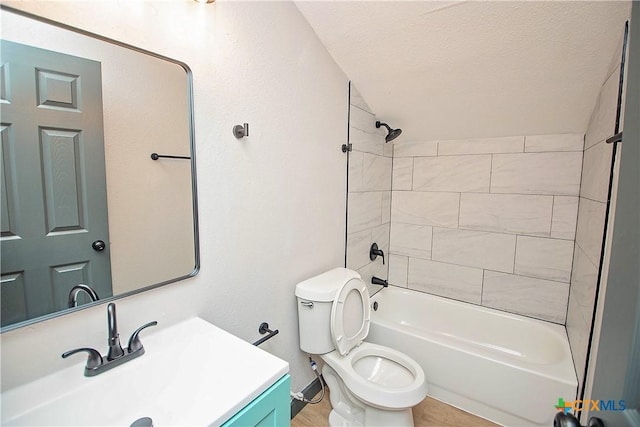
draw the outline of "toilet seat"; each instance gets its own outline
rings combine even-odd
[[[364,342],[345,356],[339,354],[337,350],[320,356],[340,377],[346,386],[356,397],[369,405],[383,409],[398,409],[409,408],[421,402],[427,396],[427,386],[423,370],[418,363],[406,355],[389,347]],[[383,361],[384,363],[365,363],[366,367],[361,365],[366,358],[378,358],[377,362]],[[404,377],[404,381],[397,381],[398,376]],[[380,372],[381,368],[387,372]]]
[[[360,345],[369,333],[370,319],[370,307],[368,290],[366,285],[359,277],[349,279],[337,293],[332,305],[330,321],[331,333],[336,349],[341,355],[346,355],[354,348]]]

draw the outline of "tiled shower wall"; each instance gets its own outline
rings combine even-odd
[[[602,245],[607,197],[610,179],[613,145],[604,141],[614,134],[618,97],[622,43],[620,42],[618,51],[614,54],[607,78],[601,89],[586,132],[581,186],[580,193],[577,229],[566,326],[579,382],[582,385],[596,293],[596,288]],[[618,130],[622,131],[622,121]]]
[[[371,277],[375,276],[384,279],[388,277],[388,264],[386,258],[384,265],[380,256],[374,262],[369,259],[370,246],[375,242],[388,258],[389,251],[390,217],[391,205],[392,145],[385,142],[386,131],[375,128],[376,117],[352,84],[350,87],[349,140],[353,150],[349,153],[347,221],[347,252],[346,267],[359,272],[372,294],[379,290],[381,286],[371,285]]]
[[[582,134],[505,137],[467,140],[396,142],[394,146],[389,280],[391,284],[564,324],[566,315],[573,256],[584,141]]]

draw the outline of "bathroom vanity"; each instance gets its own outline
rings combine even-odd
[[[143,418],[149,417],[155,426],[178,425],[205,425],[246,426],[268,421],[268,425],[289,425],[290,411],[288,363],[242,340],[199,318],[193,318],[161,330],[148,332],[143,338],[146,353],[141,357],[94,377],[84,377],[85,358],[78,356],[78,363],[43,378],[2,393],[2,425],[84,425],[129,425]]]

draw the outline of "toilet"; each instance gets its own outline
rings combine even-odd
[[[331,411],[328,422],[332,426],[413,426],[412,408],[427,396],[427,387],[424,372],[418,363],[403,353],[387,347],[365,342],[369,329],[371,309],[368,288],[357,272],[344,268],[337,268],[297,284],[295,293],[298,304],[300,347],[306,353],[319,355],[324,362],[322,370],[323,377],[330,390]]]

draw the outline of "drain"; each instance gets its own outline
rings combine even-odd
[[[373,304],[373,310],[376,311],[377,311],[378,307],[378,303],[376,300]]]

